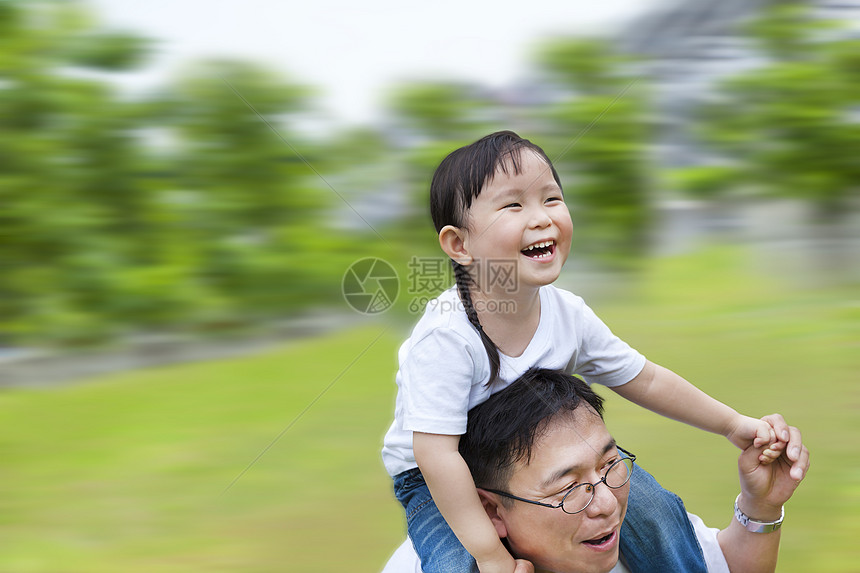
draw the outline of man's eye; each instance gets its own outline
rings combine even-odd
[[[552,497],[559,499],[563,497],[575,487],[576,487],[577,483],[578,482],[573,482],[568,485],[562,489],[553,496]]]

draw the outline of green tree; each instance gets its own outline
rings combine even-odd
[[[326,160],[304,145],[289,121],[308,106],[309,90],[253,63],[229,60],[201,61],[187,67],[167,89],[162,109],[168,136],[175,139],[176,152],[168,160],[169,182],[177,186],[165,193],[173,202],[176,211],[169,236],[161,248],[172,258],[195,270],[191,279],[203,298],[201,319],[212,324],[242,322],[302,307],[321,298],[321,288],[330,293],[337,283],[318,279],[330,276],[323,262],[328,244],[324,217],[336,200],[319,169]]]
[[[140,253],[135,246],[152,231],[147,220],[153,198],[130,176],[136,169],[139,146],[133,133],[136,126],[125,114],[123,104],[103,82],[89,78],[77,70],[117,71],[132,68],[144,59],[147,41],[128,33],[99,31],[88,12],[77,2],[32,2],[7,1],[0,4],[0,205],[0,257],[4,271],[0,284],[0,328],[14,338],[41,335],[64,341],[80,341],[103,335],[110,321],[105,318],[119,311],[115,294],[116,270]]]
[[[391,231],[402,241],[412,246],[412,250],[424,254],[444,256],[440,250],[429,212],[429,190],[434,171],[447,154],[457,148],[470,143],[498,128],[498,109],[486,90],[477,85],[453,81],[426,81],[396,86],[391,93],[388,106],[395,130],[402,139],[401,154],[402,173],[400,179],[410,197],[411,209]]]
[[[75,1],[13,2],[0,2],[0,228],[0,331],[6,339],[70,344],[95,342],[127,330],[233,326],[295,310],[338,293],[341,270],[326,256],[342,247],[345,239],[329,231],[323,216],[330,208],[333,196],[314,167],[326,164],[319,146],[305,146],[292,128],[293,118],[307,105],[309,90],[258,66],[233,60],[192,64],[157,97],[136,101],[118,96],[104,77],[89,73],[128,70],[144,61],[148,42],[133,34],[103,29],[85,6]]]
[[[635,263],[648,249],[648,232],[652,223],[650,169],[646,151],[649,129],[645,116],[646,102],[642,85],[636,81],[630,61],[616,54],[603,41],[588,39],[560,39],[544,44],[538,52],[537,63],[546,83],[544,88],[551,96],[551,102],[539,110],[539,116],[548,128],[550,144],[544,146],[560,173],[574,222],[574,250],[589,254],[613,266],[625,268]]]
[[[839,221],[850,209],[851,199],[856,196],[860,172],[855,152],[860,143],[860,40],[848,37],[834,23],[817,19],[805,3],[789,2],[773,5],[749,26],[749,33],[765,61],[761,67],[731,77],[719,87],[716,100],[701,109],[699,132],[705,145],[719,155],[720,161],[676,173],[680,186],[692,192],[714,196],[738,191],[762,196],[795,198],[809,204],[818,220],[830,223]]]

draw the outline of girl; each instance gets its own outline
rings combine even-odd
[[[426,573],[454,573],[472,571],[511,573],[517,567],[483,509],[467,467],[458,451],[459,436],[465,431],[468,410],[511,383],[532,366],[564,370],[613,389],[627,399],[660,414],[725,436],[738,447],[771,443],[765,457],[776,458],[788,439],[781,428],[778,440],[769,424],[743,415],[703,393],[675,373],[654,364],[613,335],[577,295],[553,287],[570,250],[572,225],[557,173],[543,150],[512,132],[497,132],[451,153],[438,167],[431,183],[431,212],[441,247],[452,260],[457,285],[430,302],[408,340],[400,347],[395,419],[384,439],[383,460],[395,483],[395,493],[407,511],[407,529]],[[637,474],[651,478],[644,472],[634,472],[626,525],[635,526],[637,518],[647,519],[645,504],[648,492],[637,493]],[[691,570],[679,563],[670,570]],[[660,527],[651,522],[640,527]]]

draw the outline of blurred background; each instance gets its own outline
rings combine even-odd
[[[650,357],[748,415],[778,412],[802,429],[814,466],[787,509],[779,571],[859,572],[860,496],[860,192],[860,3],[828,1],[605,1],[598,6],[540,0],[512,10],[470,1],[411,7],[380,0],[355,5],[335,0],[295,7],[270,1],[152,3],[2,0],[0,4],[0,535],[1,571],[378,571],[406,532],[378,454],[392,416],[397,349],[428,299],[452,283],[426,208],[433,169],[447,153],[492,131],[511,128],[544,148],[559,170],[574,223],[573,251],[558,285],[582,295],[617,334]],[[623,445],[713,527],[728,523],[737,486],[733,446],[609,397],[608,424]]]

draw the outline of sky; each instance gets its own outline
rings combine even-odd
[[[140,91],[159,86],[180,64],[201,56],[241,56],[268,64],[296,81],[319,88],[323,107],[335,120],[350,123],[368,123],[378,117],[387,90],[398,81],[420,79],[465,79],[496,88],[507,85],[524,74],[531,47],[543,39],[562,34],[608,33],[637,15],[664,3],[660,0],[602,0],[598,2],[577,0],[534,0],[514,2],[492,2],[469,0],[438,0],[432,3],[397,0],[309,0],[297,1],[256,0],[88,0],[103,24],[135,31],[156,40],[155,53],[144,71],[123,77],[121,82],[129,91]]]

